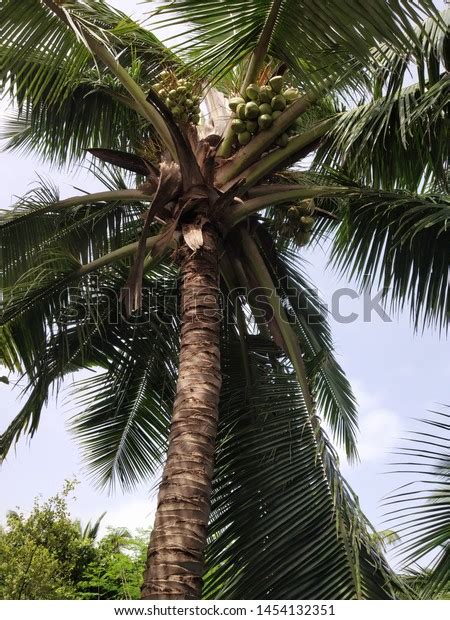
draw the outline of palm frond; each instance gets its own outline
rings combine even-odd
[[[393,312],[409,307],[411,318],[416,328],[420,325],[435,324],[442,328],[446,327],[450,315],[448,282],[450,259],[450,238],[449,234],[450,200],[449,195],[415,194],[404,192],[368,192],[349,200],[343,211],[343,221],[336,234],[331,260],[334,265],[369,290],[376,286],[381,289],[384,300],[389,301]]]
[[[329,133],[328,139],[322,145],[316,158],[316,163],[340,167],[366,184],[376,188],[394,189],[401,188],[416,191],[431,181],[443,184],[447,175],[449,138],[446,111],[450,102],[450,83],[447,75],[422,94],[417,84],[407,87],[397,94],[379,98],[341,114]]]
[[[315,206],[333,214],[336,218],[322,218],[318,215],[312,238],[315,244],[330,237],[333,243],[330,262],[338,271],[355,280],[367,292],[376,288],[381,294],[380,300],[394,312],[407,308],[416,327],[435,324],[444,329],[449,319],[448,270],[450,262],[449,226],[450,206],[448,194],[433,191],[416,193],[400,190],[393,191],[375,190],[361,184],[341,171],[322,168],[319,173],[293,171],[279,175],[277,182],[284,182],[273,187],[295,191],[296,184],[302,192],[319,187],[321,193],[314,200]],[[273,208],[266,211],[265,215],[270,225],[271,233],[281,248],[288,242],[280,234],[279,209]],[[270,192],[266,193],[265,205],[270,204]],[[278,203],[283,194],[276,194]],[[288,200],[287,204],[295,201],[295,197]],[[295,245],[289,238],[288,243]]]
[[[103,512],[100,516],[96,521],[88,521],[84,527],[81,526],[81,523],[78,519],[76,522],[79,527],[80,533],[82,538],[94,541],[97,539],[102,520],[106,516],[106,512]]]
[[[337,444],[345,449],[347,456],[350,460],[357,458],[356,440],[357,424],[357,413],[356,404],[351,387],[334,355],[331,333],[327,320],[327,311],[305,274],[304,266],[296,252],[281,244],[277,247],[274,240],[278,237],[276,231],[268,221],[255,227],[255,236],[281,302],[286,312],[286,320],[291,324],[300,347],[304,361],[309,385],[317,415],[323,416],[330,429]]]
[[[394,312],[408,308],[415,327],[430,325],[447,326],[450,315],[448,280],[450,257],[449,229],[450,205],[448,194],[434,192],[414,193],[402,190],[390,191],[372,189],[361,184],[341,171],[321,168],[319,172],[288,171],[274,177],[278,183],[251,190],[251,199],[236,211],[243,210],[247,216],[264,208],[272,237],[280,248],[290,244],[298,250],[294,240],[287,238],[280,223],[285,217],[289,205],[304,198],[314,196],[314,204],[317,209],[317,219],[312,238],[315,243],[332,238],[331,264],[341,272],[352,278],[367,292],[377,287],[381,295],[380,300]],[[332,214],[333,217],[320,217],[320,209]],[[277,207],[269,208],[272,191]]]
[[[365,103],[344,113],[331,131],[330,137],[319,153],[318,160],[329,165],[338,165],[371,186],[388,189],[401,188],[416,191],[431,181],[445,187],[449,155],[448,112],[450,101],[450,85],[447,65],[446,48],[450,23],[450,8],[441,12],[440,19],[430,18],[416,30],[415,36],[410,37],[409,47],[401,52],[391,46],[383,45],[383,54],[377,52],[374,56],[376,71]],[[416,83],[405,86],[413,79]]]
[[[433,4],[426,0],[419,2],[375,2],[364,11],[358,2],[346,2],[332,1],[327,3],[326,11],[315,2],[305,0],[298,2],[280,2],[267,51],[276,61],[284,63],[303,84],[316,84],[319,80],[334,74],[337,79],[353,74],[354,83],[362,83],[366,78],[356,70],[371,66],[374,50],[385,57],[383,42],[400,52],[409,48],[411,38],[417,38],[413,25],[420,25],[423,19],[436,14]],[[272,0],[248,0],[244,3],[234,0],[217,0],[200,6],[195,0],[178,0],[174,2],[165,2],[156,11],[160,24],[182,25],[192,24],[189,44],[182,43],[175,47],[179,52],[193,59],[203,77],[222,77],[248,59],[257,44],[273,5]]]
[[[175,280],[161,281],[161,276],[173,276],[173,271],[164,268],[162,272],[154,273],[144,281],[144,301],[140,318],[105,326],[106,333],[97,345],[102,347],[106,362],[104,372],[75,384],[75,392],[78,412],[72,417],[71,428],[82,448],[87,466],[98,486],[119,484],[126,489],[132,488],[137,482],[150,478],[162,463],[166,453],[169,424],[175,389],[178,350],[179,328],[177,320],[177,297]]]
[[[427,560],[431,552],[434,556],[419,580],[420,590],[424,598],[439,598],[439,594],[448,594],[448,585],[450,577],[450,416],[447,407],[441,411],[435,411],[432,416],[422,421],[422,429],[411,434],[396,454],[401,457],[400,461],[394,464],[396,472],[412,476],[413,481],[394,491],[386,500],[387,516],[402,540],[398,550],[401,554],[404,568],[413,568],[423,560]]]
[[[126,488],[153,473],[164,457],[174,385],[178,336],[176,314],[177,295],[173,293],[173,270],[161,264],[157,270],[147,272],[144,293],[144,316],[124,321],[121,310],[121,290],[128,272],[119,266],[104,273],[100,284],[97,278],[84,278],[78,286],[63,290],[54,298],[47,299],[8,323],[26,371],[28,397],[22,409],[0,438],[1,457],[5,457],[11,447],[24,432],[33,435],[38,428],[43,408],[53,390],[58,391],[65,376],[84,369],[101,369],[91,378],[77,383],[78,413],[72,420],[72,427],[81,444],[94,478],[101,485],[118,482]]]
[[[6,288],[14,286],[21,277],[30,269],[38,269],[43,260],[54,254],[64,253],[72,255],[80,264],[89,262],[136,240],[142,223],[141,215],[149,205],[138,200],[138,191],[135,198],[121,200],[116,198],[115,190],[126,189],[125,180],[115,171],[109,173],[107,169],[93,169],[99,180],[113,193],[106,192],[92,195],[93,200],[89,201],[89,194],[80,195],[80,205],[75,198],[61,203],[58,190],[54,185],[43,179],[11,208],[2,212],[1,232],[3,247],[3,283]]]
[[[236,332],[229,326],[224,332],[223,361],[224,368],[219,431],[207,560],[204,591],[206,598],[263,599],[390,598],[392,594],[389,570],[364,533],[367,527],[354,500],[337,472],[331,447],[315,435],[296,378],[280,359],[275,360],[273,345],[260,337],[247,338],[247,348],[253,383],[248,385]],[[322,453],[318,453],[318,445],[322,445]]]
[[[312,391],[316,402],[318,414],[323,416],[330,428],[337,443],[345,449],[348,458],[352,460],[357,458],[356,438],[357,428],[357,409],[352,390],[343,370],[334,356],[331,332],[327,320],[327,312],[313,287],[304,274],[298,259],[295,255],[286,249],[285,253],[279,252],[277,262],[272,266],[281,286],[282,297],[288,305],[304,353]]]
[[[0,82],[6,95],[18,108],[18,117],[8,120],[4,134],[9,140],[7,147],[35,153],[59,164],[68,164],[85,156],[85,149],[94,146],[121,149],[145,147],[145,142],[154,139],[154,131],[138,116],[133,102],[119,82],[106,69],[95,64],[90,53],[80,38],[54,15],[38,0],[25,0],[19,4],[9,0],[1,4],[0,16],[4,29],[0,46]],[[121,13],[102,3],[83,2],[72,7],[75,16],[98,37],[106,37],[107,42],[132,76],[147,89],[163,64],[176,65],[177,61],[153,35]]]
[[[4,367],[8,372],[12,373],[16,372],[18,373],[22,371],[22,368],[17,348],[12,337],[9,329],[5,326],[1,324],[0,329],[0,365]],[[1,376],[3,381],[8,382],[8,377]]]
[[[409,38],[408,47],[400,52],[393,47],[383,44],[381,53],[375,53],[374,58],[378,78],[373,85],[374,95],[378,96],[383,92],[389,95],[401,89],[407,80],[411,81],[413,75],[417,74],[419,89],[423,92],[440,80],[442,76],[440,69],[440,64],[447,72],[449,67],[448,48],[448,30],[450,23],[450,8],[444,8],[439,14],[427,19],[414,27],[414,35]]]
[[[120,99],[115,98],[108,90],[101,85],[85,83],[75,87],[69,96],[56,104],[48,104],[44,102],[37,104],[30,103],[15,114],[8,114],[2,129],[2,137],[5,141],[5,149],[27,155],[32,154],[60,166],[69,166],[86,158],[88,148],[99,145],[118,150],[145,148],[146,142],[153,140],[154,135],[148,126],[137,116],[136,112]]]

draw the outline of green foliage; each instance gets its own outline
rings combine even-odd
[[[367,525],[354,497],[338,473],[336,456],[324,433],[316,436],[294,376],[279,358],[270,342],[259,337],[248,340],[248,361],[253,379],[251,386],[246,385],[243,361],[235,355],[236,348],[227,347],[224,368],[225,383],[223,387],[221,406],[221,424],[219,434],[207,561],[210,569],[206,576],[204,595],[208,598],[238,599],[329,598],[390,598],[395,579],[373,547],[366,533]],[[317,438],[322,446],[321,455],[317,453]],[[230,330],[226,338],[237,338]]]
[[[448,267],[450,263],[450,230],[448,224],[450,213],[450,195],[434,193],[413,194],[405,191],[385,192],[366,190],[362,195],[353,197],[341,208],[342,222],[334,236],[331,260],[335,267],[357,281],[362,288],[378,287],[386,301],[391,304],[391,309],[396,312],[409,308],[411,319],[415,327],[433,325],[446,330],[450,315],[450,302],[448,282]]]
[[[135,538],[131,537],[128,530],[110,530],[95,548],[95,557],[86,568],[80,580],[77,584],[77,598],[103,600],[131,600],[140,598],[140,590],[146,557],[148,532],[141,532],[139,536]]]
[[[62,492],[44,502],[36,498],[33,508],[28,516],[21,512],[9,511],[5,525],[0,527],[0,599],[48,600],[46,599],[138,599],[144,566],[147,532],[142,532],[136,538],[124,529],[111,529],[101,540],[97,541],[99,523],[104,515],[93,524],[89,523],[84,529],[71,518],[68,507],[68,499],[75,487],[75,483],[67,481]]]
[[[94,557],[95,553],[91,541],[82,538],[76,525],[70,518],[67,507],[67,498],[75,486],[71,483],[67,483],[63,492],[43,503],[36,500],[29,517],[20,512],[8,512],[6,525],[0,529],[0,599],[69,599],[76,598],[76,583]]]
[[[323,239],[331,238],[330,264],[340,273],[354,280],[362,290],[382,291],[382,300],[392,313],[408,310],[414,327],[436,326],[444,331],[447,327],[450,315],[450,300],[448,282],[448,267],[450,263],[450,194],[446,191],[429,190],[419,193],[403,190],[377,190],[338,169],[321,168],[319,172],[299,172],[295,171],[280,175],[284,182],[276,187],[286,189],[322,186],[323,197],[315,198],[315,205],[333,214],[335,218],[317,218],[312,237],[313,243],[321,243]],[[268,212],[272,234],[282,248],[286,243],[283,236],[283,224],[288,214],[285,206]],[[291,239],[290,243],[297,250],[295,239]]]

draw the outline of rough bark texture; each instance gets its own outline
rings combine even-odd
[[[220,313],[218,299],[218,263],[216,233],[207,225],[203,230],[204,246],[195,253],[185,245],[180,249],[181,272],[181,338],[178,382],[170,433],[168,454],[159,491],[156,518],[150,541],[142,595],[142,599],[199,599],[201,595],[204,550],[209,516],[215,441],[217,429],[219,396],[221,384],[219,339],[220,335]]]

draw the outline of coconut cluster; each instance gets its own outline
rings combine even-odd
[[[158,76],[158,82],[153,85],[154,89],[163,100],[177,121],[184,123],[190,123],[197,125],[200,120],[200,97],[195,92],[194,85],[186,79],[180,78],[179,80],[174,73],[164,69]]]
[[[275,224],[278,229],[281,236],[285,238],[294,239],[297,244],[301,246],[306,245],[310,240],[311,236],[311,232],[315,222],[314,211],[314,200],[304,200],[297,204],[289,206],[287,209],[277,209],[275,213]]]
[[[270,128],[274,120],[279,117],[289,104],[298,97],[298,90],[294,88],[283,89],[284,77],[279,75],[271,78],[266,85],[260,86],[251,83],[246,89],[245,96],[232,97],[229,102],[229,106],[233,113],[232,128],[240,145],[245,145],[249,143],[254,135],[259,132]],[[288,144],[289,133],[285,132],[278,137],[275,144],[280,147],[284,147]]]

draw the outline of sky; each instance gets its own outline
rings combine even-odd
[[[342,314],[356,313],[360,316],[350,324],[331,320],[337,357],[345,370],[358,399],[360,431],[359,440],[360,463],[353,467],[342,460],[343,472],[359,496],[362,507],[377,529],[384,529],[381,499],[405,480],[389,472],[390,453],[405,435],[417,425],[416,420],[441,403],[450,403],[450,361],[448,342],[431,329],[415,335],[406,314],[394,317],[389,323],[374,315],[371,322],[364,322],[361,300],[347,300],[342,305]],[[108,526],[125,526],[132,529],[151,526],[155,508],[155,480],[149,480],[130,493],[124,494],[118,488],[113,494],[94,488],[81,462],[81,454],[67,427],[71,408],[68,397],[70,385],[63,392],[51,399],[42,417],[40,428],[32,440],[22,439],[0,468],[0,524],[8,510],[18,507],[25,511],[30,509],[36,496],[49,497],[61,490],[65,479],[76,477],[79,481],[71,507],[72,515],[85,522],[107,512],[103,522],[103,533]],[[31,157],[1,152],[0,157],[0,208],[5,208],[14,202],[14,196],[25,193],[38,175],[49,177],[59,186],[62,197],[77,194],[72,185],[93,191],[100,190],[99,182],[88,177],[85,171],[76,169],[62,171],[52,170],[44,163]],[[326,302],[330,303],[334,291],[341,287],[356,287],[327,268],[327,257],[323,248],[316,247],[304,252],[308,264],[307,271]],[[0,382],[0,429],[4,429],[20,408],[19,400],[20,384],[15,389]],[[111,4],[140,15],[145,8],[133,2],[117,1]],[[0,109],[0,121],[6,110],[4,105]]]

